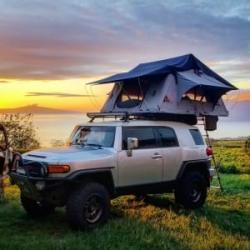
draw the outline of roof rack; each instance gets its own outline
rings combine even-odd
[[[95,112],[91,113],[87,113],[87,116],[90,118],[90,122],[92,122],[97,118],[116,118],[114,119],[120,118],[122,120],[127,121],[129,120],[129,116],[128,112],[105,112],[107,113],[103,112]]]
[[[150,120],[167,121],[171,121],[182,122],[186,123],[190,125],[194,125],[197,124],[197,117],[193,115],[170,114],[166,113],[144,112],[137,112],[132,113],[126,112],[94,112],[92,113],[87,113],[87,115],[90,119],[89,123],[90,122],[92,122],[97,118],[101,118],[103,119],[108,118],[112,118],[116,119],[118,118],[122,121],[126,122],[130,120],[136,119],[137,120]]]

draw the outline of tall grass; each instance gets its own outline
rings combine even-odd
[[[244,147],[245,145],[244,141],[230,141],[226,140],[228,141],[219,141],[213,142],[213,146],[216,159],[217,163],[219,163],[221,167],[220,171],[224,173],[245,173],[250,174],[250,155],[247,154]]]

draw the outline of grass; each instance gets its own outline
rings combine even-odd
[[[213,146],[216,159],[219,164],[220,162],[221,168],[221,172],[226,173],[245,173],[250,174],[250,155],[247,154],[245,150],[245,141],[243,140],[237,140],[239,141],[231,140],[220,140],[218,141],[213,141]]]
[[[194,211],[187,211],[178,206],[174,202],[173,195],[150,196],[146,202],[136,201],[133,196],[122,197],[114,200],[112,206],[112,215],[110,221],[105,225],[92,232],[76,232],[71,230],[66,223],[64,209],[58,209],[54,215],[44,219],[38,220],[34,220],[28,217],[20,206],[18,199],[18,189],[15,187],[8,187],[6,201],[0,204],[0,249],[37,249],[102,249],[205,249],[250,249],[250,175],[223,175],[222,179],[226,193],[222,194],[214,190],[210,191],[206,205],[202,208]]]

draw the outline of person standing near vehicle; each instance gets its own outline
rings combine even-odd
[[[7,152],[8,144],[6,132],[4,127],[0,123],[0,199],[1,201],[4,197],[4,177],[5,173],[6,159],[8,153]]]

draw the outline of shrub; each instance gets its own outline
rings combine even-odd
[[[1,115],[0,116],[0,123],[2,123],[6,128],[10,144],[13,148],[14,150],[23,152],[26,151],[32,150],[38,148],[40,145],[39,140],[38,142],[36,130],[33,123],[33,115],[31,114],[3,114]]]
[[[221,165],[219,169],[219,172],[223,173],[232,174],[239,174],[240,172],[240,171],[237,167],[237,166],[230,164],[231,165],[223,164],[225,165]]]

